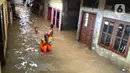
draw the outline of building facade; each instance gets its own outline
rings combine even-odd
[[[88,48],[92,49],[97,52],[100,56],[103,56],[110,60],[113,63],[121,67],[125,67],[128,70],[130,70],[130,51],[129,47],[130,43],[130,35],[129,37],[130,31],[130,13],[129,11],[130,5],[126,4],[130,1],[127,0],[125,3],[125,1],[121,1],[115,0],[117,1],[107,0],[81,0],[80,10],[78,24],[77,36],[77,40],[87,45],[88,47]],[[114,10],[115,4],[125,4],[126,7],[125,10],[126,13],[122,13],[116,12]]]
[[[78,20],[80,5],[80,0],[74,0],[76,1],[72,0],[45,0],[45,5],[44,3],[45,7],[45,9],[44,7],[45,11],[44,14],[46,19],[50,20],[52,25],[53,23],[56,27],[57,28],[60,30],[76,30],[77,28]]]
[[[62,15],[63,5],[62,0],[45,0],[44,3],[45,3],[44,6],[44,11],[45,9],[44,14],[45,18],[51,22],[51,24],[54,24],[56,28],[58,28],[60,31],[61,27],[61,23],[62,17],[61,19]]]

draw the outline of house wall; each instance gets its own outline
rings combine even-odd
[[[12,26],[13,22],[13,15],[11,7],[11,2],[10,1],[6,2],[8,3],[8,7],[10,8],[8,11],[10,10],[9,14],[10,16],[9,15],[10,26]]]
[[[44,10],[45,8],[44,13],[44,17],[47,21],[48,15],[48,7],[51,7],[52,8],[52,12],[50,13],[53,15],[53,10],[56,9],[60,11],[60,15],[59,28],[60,31],[61,27],[61,21],[62,17],[61,19],[62,15],[63,5],[62,0],[44,0],[45,5],[44,3]],[[52,22],[53,17],[52,15],[51,18],[51,24]]]
[[[48,16],[47,18],[48,14],[48,8],[50,0],[44,0],[44,17],[47,21]]]
[[[63,6],[61,5],[63,4],[62,1],[63,0],[44,0],[44,10],[45,8],[44,13],[44,17],[47,21],[48,15],[48,7],[56,8],[57,9],[62,11]]]
[[[113,11],[105,10],[104,11],[105,0],[100,0],[99,7],[98,9],[94,8],[84,7],[82,7],[82,3],[83,1],[81,2],[81,6],[79,16],[78,26],[77,35],[77,40],[79,40],[79,35],[81,20],[82,15],[82,11],[85,11],[97,13],[96,17],[95,26],[93,37],[92,49],[97,52],[100,56],[103,56],[110,60],[111,62],[119,66],[120,67],[124,67],[128,70],[130,70],[130,48],[129,46],[129,51],[127,57],[125,58],[117,54],[116,54],[113,52],[109,50],[105,49],[102,47],[98,45],[98,41],[101,27],[102,23],[103,16],[104,17],[110,18],[123,21],[130,22],[130,14],[124,13],[126,14],[118,14]]]
[[[68,29],[72,29],[70,30],[75,29],[77,29],[78,18],[79,14],[80,4],[80,0],[74,0],[76,1],[70,0],[48,0],[50,1],[45,0],[45,4],[46,2],[45,6],[45,10],[44,15],[45,15],[45,19],[47,19],[48,11],[48,6],[49,6],[56,9],[60,10],[61,13],[60,18],[62,20],[59,21],[60,25],[59,26],[59,30]],[[53,14],[53,8],[52,10],[52,16]]]
[[[7,30],[8,32],[7,28],[8,24],[8,19],[7,21],[8,17],[7,14],[8,16],[7,7],[7,1],[5,0],[0,0],[0,7],[3,3],[3,7],[4,17],[4,22],[5,34],[5,39],[4,52],[5,55],[3,56],[6,56],[6,52],[7,42]]]
[[[63,6],[62,7],[62,3],[63,5],[62,0],[50,0],[49,5],[50,7],[55,8],[61,10],[62,10]]]

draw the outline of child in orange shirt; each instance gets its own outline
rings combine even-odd
[[[41,39],[40,47],[43,52],[46,52],[51,50],[51,42],[48,34],[46,34],[43,36],[45,37]]]

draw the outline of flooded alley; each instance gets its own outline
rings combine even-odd
[[[54,34],[54,38],[52,42],[52,50],[48,52],[44,53],[41,51],[39,47],[40,41],[43,36],[46,32],[48,32],[50,24],[49,21],[45,20],[43,17],[39,17],[30,13],[30,9],[26,7],[22,6],[17,6],[16,9],[17,12],[20,18],[21,19],[16,19],[11,27],[9,27],[7,49],[7,59],[6,64],[2,69],[2,73],[126,73],[119,70],[121,69],[117,66],[113,64],[107,59],[101,57],[96,54],[87,48],[88,47],[76,41],[76,31],[60,31],[56,28],[55,27]],[[38,29],[38,34],[35,34],[34,27],[36,26]]]

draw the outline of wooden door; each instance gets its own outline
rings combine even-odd
[[[51,16],[52,8],[50,7],[48,7],[48,20],[51,21]]]
[[[86,37],[85,39],[86,35],[85,33],[84,35],[84,33],[86,29],[86,27],[83,27],[85,23],[85,13],[83,12],[82,18],[81,22],[82,20],[81,24],[80,37],[80,42],[84,43],[85,45],[86,43]]]
[[[81,42],[87,45],[89,49],[91,49],[92,41],[94,28],[95,24],[96,14],[94,14],[83,12],[83,14],[81,26],[80,38],[80,42]]]

